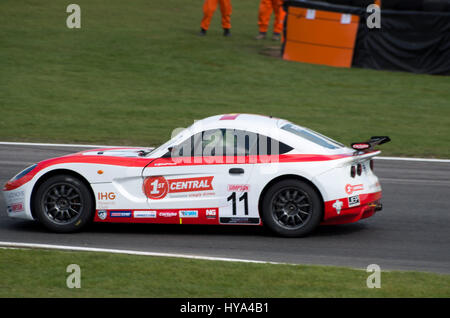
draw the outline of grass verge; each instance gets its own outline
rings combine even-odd
[[[291,62],[269,56],[265,52],[277,50],[280,44],[267,40],[256,42],[258,1],[233,1],[232,36],[224,39],[220,25],[220,9],[216,11],[208,35],[202,38],[197,35],[202,14],[201,3],[179,0],[125,1],[77,0],[81,8],[81,29],[67,29],[66,24],[68,2],[60,0],[45,1],[39,0],[2,0],[0,4],[2,15],[0,62],[0,140],[83,143],[154,146],[166,141],[175,127],[187,127],[195,120],[214,114],[242,112],[272,115],[309,127],[347,144],[376,135],[390,135],[393,142],[382,146],[385,155],[396,155],[450,158],[450,77],[421,75],[398,72],[388,72],[359,69],[342,69]]]
[[[291,297],[450,297],[450,275],[445,275],[417,272],[381,272],[381,289],[370,289],[365,285],[369,273],[359,270],[328,266],[281,265],[210,261],[157,257],[122,255],[101,253],[16,249],[0,249],[0,297],[230,297],[274,297],[278,298]],[[68,289],[65,281],[69,275],[66,271],[68,264],[78,264],[81,269],[81,289]]]

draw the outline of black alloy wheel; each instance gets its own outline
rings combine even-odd
[[[88,187],[79,179],[69,175],[56,175],[48,179],[41,184],[35,193],[33,203],[34,213],[39,222],[51,231],[65,233],[74,232],[79,230],[85,225],[91,221],[94,213],[94,205],[92,195]]]
[[[320,197],[316,189],[309,184],[303,181],[295,179],[287,179],[276,183],[267,190],[262,201],[262,213],[263,223],[276,234],[287,237],[299,237],[308,235],[318,226],[321,220],[323,212],[323,205]]]

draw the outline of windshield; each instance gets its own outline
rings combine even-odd
[[[281,129],[285,130],[316,144],[329,149],[338,149],[344,147],[344,145],[332,139],[314,131],[306,128],[300,127],[294,124],[289,123],[281,127]]]
[[[166,151],[169,147],[174,146],[182,140],[180,139],[183,139],[185,134],[183,133],[187,130],[185,129],[184,129],[168,141],[165,143],[154,149],[149,153],[148,152],[147,156],[152,156],[152,155],[157,153],[162,150]]]

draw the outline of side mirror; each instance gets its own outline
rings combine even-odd
[[[170,158],[172,155],[172,151],[174,147],[172,146],[168,148],[168,151],[160,158]]]

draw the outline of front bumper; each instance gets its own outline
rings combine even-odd
[[[12,190],[3,190],[2,192],[5,200],[7,213],[8,217],[30,220],[34,219],[32,216],[30,206],[31,189],[28,183]]]

